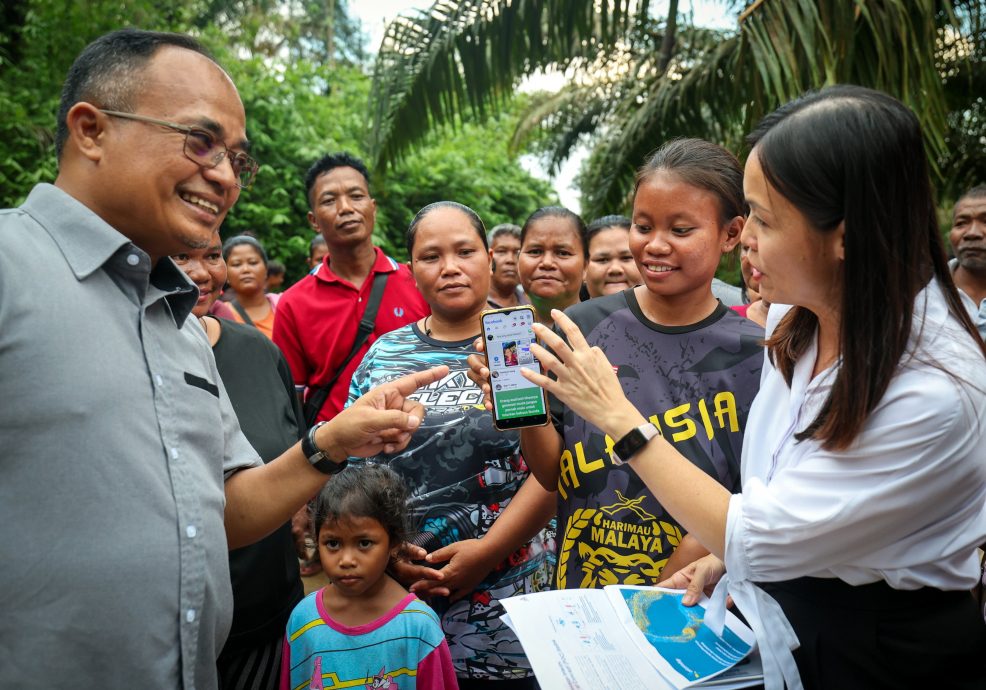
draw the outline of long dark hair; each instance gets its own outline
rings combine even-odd
[[[841,363],[829,396],[815,420],[796,437],[818,439],[827,450],[842,450],[851,444],[886,391],[908,344],[916,296],[935,276],[951,311],[986,353],[952,281],[938,225],[919,121],[907,107],[889,95],[861,87],[844,85],[830,87],[794,100],[765,117],[748,139],[769,183],[804,215],[815,231],[828,234],[844,224],[845,258],[842,271],[840,342]],[[767,343],[772,361],[790,384],[795,363],[812,341],[818,326],[817,317],[807,309],[795,307],[784,317]]]

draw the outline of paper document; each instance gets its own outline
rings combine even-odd
[[[601,590],[581,589],[548,591],[501,600],[507,613],[503,620],[516,632],[543,690],[639,690],[643,689],[672,690],[700,685],[736,666],[754,647],[753,632],[729,612],[723,635],[718,637],[702,625],[703,603],[687,608],[680,603],[683,591],[616,585]],[[745,662],[720,683],[712,680],[709,687],[738,688],[756,686],[763,680],[759,666]]]

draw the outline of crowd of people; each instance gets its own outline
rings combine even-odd
[[[21,207],[0,212],[0,416],[4,444],[0,467],[0,686],[26,688],[67,677],[86,687],[538,689],[537,679],[514,632],[503,621],[502,598],[549,589],[660,584],[731,599],[757,635],[767,688],[906,688],[986,686],[986,610],[972,592],[983,585],[981,545],[986,543],[986,186],[973,187],[955,205],[945,253],[918,120],[899,100],[862,87],[838,86],[805,95],[765,117],[751,135],[745,164],[719,144],[691,138],[657,143],[636,174],[630,216],[608,215],[587,223],[573,210],[551,205],[489,231],[477,212],[454,200],[434,200],[408,221],[405,264],[373,245],[376,214],[369,169],[351,153],[330,151],[304,172],[311,240],[305,278],[280,292],[285,270],[251,234],[219,239],[222,222],[258,171],[237,86],[201,45],[187,36],[126,29],[90,43],[68,71],[58,114],[56,181],[36,187]],[[506,432],[495,429],[480,318],[487,309],[532,308],[541,369],[517,365],[550,396],[550,423]],[[715,278],[723,257],[737,256],[743,285],[735,288]],[[321,570],[328,584],[305,596],[301,578]],[[36,294],[58,295],[39,311]]]

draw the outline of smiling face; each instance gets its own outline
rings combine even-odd
[[[964,197],[956,205],[953,212],[953,224],[949,234],[949,239],[960,267],[969,272],[979,274],[986,274],[986,196]]]
[[[629,247],[628,230],[618,225],[601,230],[593,236],[589,243],[589,260],[586,268],[585,277],[586,287],[591,298],[622,291],[641,283],[641,277]]]
[[[685,183],[670,172],[658,170],[642,181],[635,194],[629,244],[648,295],[668,305],[693,305],[696,312],[691,318],[701,319],[708,315],[708,307],[715,304],[710,285],[722,254],[735,248],[742,225],[742,218],[738,217],[723,223],[718,199],[713,192]]]
[[[456,208],[440,207],[428,212],[419,222],[414,237],[414,244],[411,254],[411,268],[418,288],[433,311],[451,320],[471,317],[485,306],[490,283],[490,259],[482,240],[466,214]]]
[[[86,183],[92,195],[93,210],[155,259],[208,246],[214,233],[240,194],[228,156],[214,168],[204,168],[183,154],[185,134],[157,125],[98,114],[102,128],[98,149],[85,154],[91,159],[97,156],[95,173]],[[164,47],[151,58],[141,75],[141,89],[136,98],[136,114],[205,129],[224,141],[232,152],[246,149],[245,114],[236,89],[225,73],[213,62],[199,53],[176,47]]]
[[[199,289],[199,296],[192,313],[199,318],[207,314],[209,310],[218,297],[226,281],[227,271],[222,255],[221,242],[219,233],[215,232],[208,246],[203,249],[193,249],[171,256],[174,261]]]
[[[384,574],[392,552],[389,535],[381,523],[375,518],[352,516],[324,523],[318,527],[318,546],[321,565],[335,593],[348,598],[370,598],[377,594],[385,584]]]
[[[817,315],[837,310],[841,302],[841,280],[844,255],[842,226],[830,232],[821,232],[812,227],[805,216],[767,181],[759,162],[756,147],[747,160],[744,176],[744,193],[751,208],[750,216],[742,234],[742,242],[749,247],[748,260],[752,268],[760,272],[760,293],[766,302],[803,306]]]
[[[312,211],[308,212],[308,219],[314,229],[322,234],[331,252],[331,247],[351,247],[372,242],[372,233],[375,223],[376,204],[369,192],[367,182],[361,173],[353,168],[345,166],[333,168],[316,179],[311,192]]]
[[[553,308],[563,309],[577,302],[585,270],[585,257],[579,234],[571,219],[554,216],[543,216],[530,224],[525,235],[519,262],[520,279],[524,290],[531,298]]]
[[[262,257],[255,247],[245,244],[239,244],[230,250],[227,258],[228,278],[230,285],[237,294],[250,294],[264,291],[266,284],[267,270]]]

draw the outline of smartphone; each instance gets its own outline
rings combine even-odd
[[[526,427],[546,425],[549,420],[546,394],[542,388],[524,378],[520,371],[525,368],[543,373],[529,346],[537,340],[533,328],[535,313],[532,306],[514,307],[484,311],[481,316],[482,331],[492,394],[494,426],[501,431]]]

